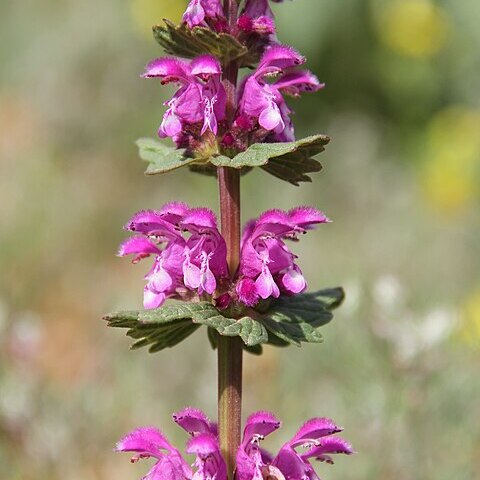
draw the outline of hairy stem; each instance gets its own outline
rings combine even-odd
[[[233,480],[235,465],[235,457],[240,442],[241,432],[242,371],[243,350],[241,338],[237,337],[220,337],[218,343],[218,408],[219,438],[221,450],[227,464],[227,472],[229,480]],[[238,170],[220,166],[217,171],[220,201],[221,223],[221,231],[227,246],[227,260],[232,277],[238,268],[240,255],[240,175]],[[238,66],[235,61],[224,66],[223,81],[227,96],[227,121],[231,126],[236,108],[236,91],[238,72]],[[232,34],[235,34],[238,11],[237,0],[224,0],[224,11]]]
[[[235,456],[240,442],[241,432],[242,369],[242,359],[243,351],[242,342],[239,337],[220,337],[218,343],[218,414],[220,446],[227,465],[228,479],[233,480],[233,474],[235,466]],[[232,276],[238,268],[240,247],[240,180],[239,171],[226,167],[219,167],[218,172],[218,178],[220,194],[221,229],[227,245],[227,259]]]

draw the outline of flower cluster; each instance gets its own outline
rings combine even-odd
[[[259,298],[266,299],[270,297],[278,298],[281,293],[288,295],[300,293],[308,286],[296,261],[296,256],[291,252],[284,240],[297,240],[300,233],[305,233],[317,224],[329,222],[329,220],[322,212],[312,208],[304,207],[299,207],[289,211],[271,210],[264,212],[258,219],[248,222],[244,230],[241,246],[241,258],[236,289],[240,301],[246,305],[253,306],[258,302]]]
[[[270,47],[264,54],[255,72],[246,76],[240,86],[239,93],[240,99],[237,118],[234,125],[238,125],[249,133],[261,131],[256,137],[257,141],[267,140],[276,142],[293,141],[294,137],[293,125],[290,118],[291,112],[282,94],[288,94],[295,97],[306,91],[314,92],[323,87],[315,76],[310,72],[295,69],[300,65],[304,63],[306,59],[290,47],[278,45]],[[278,78],[272,83],[267,82],[267,78]]]
[[[229,272],[226,259],[226,244],[218,229],[215,215],[211,210],[204,208],[190,208],[184,203],[175,202],[164,205],[161,209],[140,211],[131,218],[124,228],[136,234],[122,243],[119,249],[119,256],[134,255],[133,264],[151,255],[155,256],[154,264],[146,276],[147,283],[144,289],[144,308],[157,308],[168,298],[191,299],[196,295],[202,297],[206,295],[219,300],[216,305],[224,308],[237,300],[248,306],[255,306],[260,299],[277,298],[281,293],[289,295],[302,292],[306,287],[306,282],[296,262],[296,257],[289,249],[284,240],[294,240],[317,224],[328,222],[328,218],[321,212],[312,208],[300,207],[289,211],[271,210],[264,213],[257,219],[249,221],[244,230],[241,249],[241,262],[237,272]]]
[[[183,16],[183,21],[191,28],[198,26],[203,27],[208,27],[218,32],[225,32],[229,30],[223,10],[221,0],[191,0]],[[260,35],[266,35],[273,34],[275,30],[274,16],[269,4],[269,0],[246,0],[237,23],[238,28],[243,31],[249,33],[253,32]],[[271,0],[278,3],[284,0]]]
[[[274,17],[268,0],[246,0],[240,13],[235,31],[229,32],[250,49],[260,54],[260,62],[255,72],[245,76],[235,95],[237,102],[233,125],[227,126],[225,121],[226,94],[221,82],[222,67],[217,59],[210,55],[202,55],[189,62],[169,57],[159,58],[148,64],[143,76],[147,78],[161,78],[162,84],[174,83],[180,86],[173,98],[165,103],[167,108],[158,132],[160,137],[171,137],[178,147],[187,148],[194,152],[199,151],[202,145],[212,143],[212,134],[219,147],[240,152],[257,142],[282,142],[295,140],[291,117],[292,112],[285,101],[284,95],[299,96],[301,92],[313,92],[323,87],[315,75],[308,71],[297,69],[306,59],[289,46],[280,45],[275,35]],[[191,0],[183,17],[185,24],[190,28],[201,26],[221,32],[229,31],[220,0]]]
[[[119,256],[135,255],[133,264],[151,255],[155,255],[154,264],[146,276],[147,284],[144,290],[144,308],[157,308],[169,297],[188,298],[191,292],[213,294],[217,287],[217,283],[228,276],[228,269],[226,261],[226,244],[217,227],[215,215],[207,208],[190,209],[185,203],[175,202],[165,205],[159,210],[147,210],[136,213],[124,228],[138,234],[124,241],[119,248]]]
[[[221,72],[221,67],[217,59],[210,55],[202,55],[189,62],[167,57],[156,59],[148,64],[143,75],[146,78],[161,78],[162,84],[175,83],[180,86],[172,99],[165,103],[167,108],[158,132],[160,137],[170,137],[179,145],[185,143],[184,138],[193,136],[198,137],[209,131],[216,135],[218,130],[218,125],[225,117],[226,93],[220,80]]]
[[[332,454],[354,454],[351,444],[335,434],[343,430],[328,418],[314,418],[306,422],[291,439],[282,446],[275,456],[258,446],[260,441],[279,428],[281,424],[271,412],[258,412],[251,415],[246,422],[243,438],[237,453],[236,480],[261,480],[271,478],[279,480],[320,480],[309,460],[314,459],[333,464]],[[147,427],[136,429],[118,442],[115,450],[123,452],[136,452],[131,461],[135,462],[143,458],[154,457],[157,461],[144,478],[146,480],[226,480],[227,476],[225,462],[220,452],[216,425],[210,421],[201,410],[187,408],[173,415],[173,420],[191,436],[186,447],[186,453],[197,455],[192,469],[175,447],[173,447],[159,430],[153,427]]]

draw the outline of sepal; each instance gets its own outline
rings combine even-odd
[[[185,24],[176,25],[168,20],[164,19],[165,25],[157,25],[153,27],[153,35],[155,39],[164,49],[168,54],[186,58],[193,58],[203,54],[210,54],[218,58],[221,63],[225,64],[245,56],[249,53],[246,46],[242,45],[236,38],[229,34],[225,33],[217,33],[208,28],[197,26],[191,29]]]

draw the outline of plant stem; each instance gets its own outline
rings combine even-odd
[[[220,337],[218,341],[218,419],[220,448],[227,465],[227,472],[229,480],[233,480],[235,467],[235,457],[240,443],[241,431],[242,375],[243,348],[241,339],[237,337]],[[219,167],[217,171],[219,189],[221,220],[221,231],[227,245],[227,260],[231,276],[235,275],[240,260],[240,174],[238,170],[226,167]],[[238,72],[238,66],[235,61],[224,66],[223,81],[227,97],[226,113],[228,125],[232,124],[236,110],[236,91]],[[235,31],[238,11],[237,0],[224,0],[224,10],[232,35]]]
[[[233,474],[235,466],[235,456],[240,442],[241,432],[242,369],[242,359],[243,351],[242,342],[239,337],[219,337],[218,344],[218,414],[220,447],[227,464],[228,479],[233,480]],[[239,263],[240,243],[240,178],[239,171],[226,167],[222,167],[217,170],[220,194],[221,226],[222,233],[227,245],[227,260],[231,274],[234,275]]]

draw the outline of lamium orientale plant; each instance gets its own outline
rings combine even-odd
[[[175,146],[170,147],[158,140],[144,138],[137,141],[141,158],[149,163],[145,174],[160,174],[185,166],[193,172],[214,176],[218,179],[220,203],[220,229],[215,215],[211,210],[174,201],[154,210],[144,210],[135,214],[124,228],[133,234],[120,245],[119,256],[133,256],[133,264],[149,257],[154,260],[144,279],[143,310],[115,312],[105,316],[109,326],[129,329],[126,334],[134,339],[133,349],[148,346],[151,353],[175,346],[204,325],[211,346],[218,352],[218,424],[210,421],[204,413],[193,408],[187,408],[173,415],[173,420],[190,435],[185,452],[197,456],[192,467],[156,427],[137,428],[118,442],[116,450],[134,452],[133,461],[154,456],[156,463],[144,478],[150,480],[267,480],[318,480],[311,459],[333,463],[331,453],[353,454],[350,444],[336,434],[342,430],[332,420],[322,417],[310,419],[274,456],[260,447],[260,441],[279,428],[280,423],[272,413],[260,411],[249,416],[241,436],[242,352],[260,355],[264,344],[279,347],[322,342],[321,327],[332,319],[332,311],[342,303],[344,293],[340,286],[307,293],[307,283],[290,245],[306,232],[329,221],[325,214],[313,207],[297,206],[288,211],[274,209],[266,211],[240,228],[240,177],[256,167],[294,185],[311,180],[309,175],[323,168],[314,156],[324,150],[330,138],[320,134],[296,140],[286,96],[297,97],[304,92],[315,92],[324,86],[311,71],[301,69],[306,58],[277,39],[274,16],[267,0],[191,0],[179,26],[165,20],[165,25],[153,27],[154,37],[169,55],[147,63],[143,77],[177,85],[177,91],[167,103],[158,131],[159,138],[169,137]],[[239,82],[239,71],[247,69]]]

